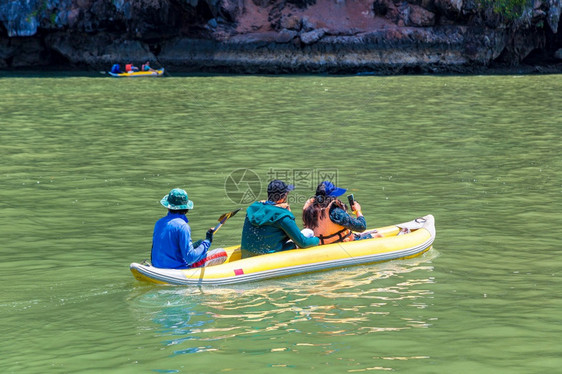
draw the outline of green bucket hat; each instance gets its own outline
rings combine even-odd
[[[188,195],[184,189],[175,188],[170,191],[170,193],[166,195],[161,199],[160,203],[165,207],[172,210],[181,210],[192,209],[194,205],[192,201],[188,200]]]

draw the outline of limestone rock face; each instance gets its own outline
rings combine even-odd
[[[560,21],[561,7],[560,0],[549,0],[549,4],[547,16],[547,22],[553,32],[553,33],[557,33],[558,29],[559,19]]]
[[[1,0],[0,5],[0,69],[29,68],[52,65],[101,70],[106,70],[114,63],[142,63],[147,60],[177,71],[196,71],[266,73],[290,72],[295,73],[318,72],[347,73],[370,71],[386,74],[409,72],[472,72],[498,62],[516,66],[528,56],[545,56],[550,61],[561,60],[562,34],[558,31],[561,9],[560,0],[535,0],[517,19],[507,19],[480,5],[479,0],[160,0]]]
[[[325,35],[326,31],[325,29],[315,29],[301,34],[300,36],[301,40],[304,44],[311,44],[316,42],[319,40]]]
[[[442,11],[444,13],[450,18],[454,18],[459,17],[463,8],[463,0],[435,0],[434,3],[435,7]]]
[[[422,7],[415,5],[410,5],[409,22],[410,26],[423,27],[430,27],[435,25],[435,14],[427,10]]]

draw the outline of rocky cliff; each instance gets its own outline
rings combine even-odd
[[[562,57],[562,36],[559,30],[560,0],[531,0],[514,18],[499,14],[479,0],[110,0],[0,0],[0,69],[55,67],[106,70],[114,63],[143,63],[147,59],[172,71],[196,72],[267,73],[290,73],[323,72],[334,73],[475,72],[496,64],[514,66],[523,63],[559,68]]]

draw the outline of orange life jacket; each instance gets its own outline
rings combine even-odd
[[[336,200],[331,201],[327,207],[321,209],[318,219],[317,226],[313,229],[314,235],[320,239],[320,245],[338,242],[345,242],[354,240],[351,230],[333,222],[331,220],[329,215],[330,209],[334,204],[343,209],[343,205]],[[303,210],[308,209],[314,201],[314,198],[310,198],[304,205]]]
[[[132,64],[126,64],[125,71],[128,72],[132,70]]]

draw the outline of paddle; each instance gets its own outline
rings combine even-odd
[[[213,233],[216,233],[218,230],[226,221],[227,220],[233,216],[239,211],[242,209],[240,208],[237,209],[237,210],[221,215],[218,220],[219,222],[213,229]]]

